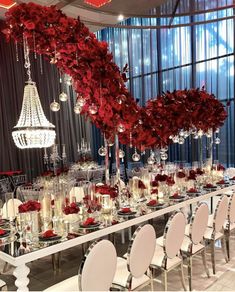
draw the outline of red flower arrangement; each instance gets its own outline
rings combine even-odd
[[[31,200],[30,200],[26,202],[21,204],[18,208],[19,212],[19,213],[23,213],[33,211],[40,211],[41,207],[41,206],[40,202]]]
[[[66,215],[73,214],[77,214],[80,210],[80,209],[74,201],[72,204],[71,202],[71,204],[64,207],[63,210],[64,214]]]
[[[185,178],[186,176],[184,172],[183,171],[179,171],[177,174],[177,177],[180,178]]]
[[[104,185],[100,186],[96,186],[95,188],[95,192],[98,193],[102,194],[106,194],[111,195],[109,196],[113,199],[117,197],[118,196],[118,192],[117,188],[109,186],[110,185]]]
[[[8,40],[11,38],[21,44],[23,35],[27,38],[30,49],[45,56],[55,64],[61,72],[67,74],[72,77],[74,89],[77,93],[79,98],[83,98],[85,102],[82,111],[105,135],[109,139],[113,139],[118,130],[118,125],[122,124],[125,128],[124,132],[119,134],[120,143],[130,144],[130,133],[132,133],[132,144],[142,149],[162,146],[171,143],[170,136],[177,135],[180,129],[188,130],[193,128],[200,129],[206,132],[210,129],[214,130],[222,126],[227,116],[225,109],[222,103],[203,89],[179,90],[172,92],[167,92],[148,102],[145,108],[141,108],[130,94],[125,86],[127,67],[121,72],[113,60],[113,56],[108,50],[107,42],[99,42],[96,38],[80,20],[68,17],[54,6],[48,7],[30,3],[22,3],[11,8],[6,14],[6,22],[7,26],[4,32]],[[93,103],[98,109],[96,114],[90,113],[89,108]]]

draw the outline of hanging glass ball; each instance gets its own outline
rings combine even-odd
[[[181,137],[185,136],[184,135],[184,130],[180,130],[179,135]]]
[[[134,152],[132,156],[132,160],[136,162],[138,162],[140,159],[140,155],[136,152]]]
[[[68,100],[68,95],[66,93],[62,92],[59,96],[60,101],[62,101],[63,102]]]
[[[117,101],[119,104],[123,104],[121,103],[126,100],[126,96],[123,94],[122,94],[117,97]]]
[[[193,128],[191,132],[193,135],[197,134],[197,129],[195,128]]]
[[[121,149],[119,149],[119,158],[124,158],[125,154],[125,152]]]
[[[106,156],[107,152],[106,148],[103,146],[101,146],[98,150],[98,154],[101,156]]]
[[[168,156],[167,153],[164,153],[160,155],[161,160],[167,160]]]
[[[51,111],[56,112],[60,110],[60,104],[58,102],[54,101],[50,104],[50,107]]]
[[[172,140],[174,143],[178,143],[179,141],[179,137],[178,136],[174,136],[172,139]]]
[[[74,111],[76,114],[80,114],[82,110],[82,107],[77,104],[74,106]]]
[[[125,126],[124,125],[120,123],[117,127],[117,129],[119,133],[123,133],[125,130]]]
[[[218,129],[215,130],[215,133],[219,133],[220,131],[219,127]]]
[[[184,136],[182,137],[187,138],[190,134],[190,132],[188,131],[184,131]]]
[[[213,132],[209,131],[206,133],[206,137],[208,138],[211,138],[212,137],[212,133]]]
[[[155,163],[155,159],[154,156],[151,155],[147,160],[147,162],[149,165],[153,165]]]
[[[89,113],[93,115],[95,115],[97,113],[98,109],[96,105],[94,104],[93,104],[89,106]]]
[[[202,135],[204,134],[202,130],[200,130],[202,129],[198,130],[198,136],[200,137],[204,136]]]
[[[107,142],[109,147],[112,147],[114,144],[114,142],[110,141]]]
[[[82,107],[85,105],[86,101],[84,98],[80,97],[78,97],[77,100],[77,104]]]
[[[218,145],[219,143],[220,145],[221,139],[219,137],[216,137],[214,143]]]
[[[183,137],[180,137],[178,142],[180,145],[184,144],[185,140]]]
[[[167,145],[163,147],[160,149],[160,154],[162,154],[168,151],[168,146]]]
[[[194,140],[195,139],[198,139],[199,137],[197,133],[193,135]]]

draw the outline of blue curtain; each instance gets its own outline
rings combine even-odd
[[[140,100],[140,104],[143,106],[149,98],[155,97],[163,91],[178,89],[205,87],[207,91],[212,93],[225,104],[229,101],[232,103],[228,109],[228,119],[219,134],[221,141],[221,145],[214,145],[215,159],[219,159],[221,163],[228,165],[234,165],[235,160],[234,151],[234,96],[234,19],[218,21],[215,19],[233,15],[233,9],[225,9],[219,11],[188,16],[175,17],[172,24],[183,24],[200,21],[213,20],[215,22],[189,26],[185,26],[168,29],[130,29],[108,28],[98,32],[97,37],[101,40],[107,41],[116,63],[122,69],[127,62],[130,68],[129,75],[129,80],[127,84],[130,91],[135,98]],[[183,161],[190,162],[198,159],[198,142],[189,137],[184,145],[171,145],[169,152],[169,159],[172,161]],[[169,25],[169,18],[149,19],[137,18],[133,18],[122,22],[127,25]],[[211,8],[213,3],[208,7],[208,1],[202,0],[197,0],[195,6],[199,10],[207,8]],[[221,0],[219,4],[224,6],[231,4],[230,1]],[[206,153],[206,144],[205,142],[203,152]],[[190,6],[190,0],[187,5]]]

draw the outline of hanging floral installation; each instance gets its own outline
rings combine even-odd
[[[48,7],[42,6],[32,3],[23,3],[11,8],[6,14],[6,27],[3,31],[8,40],[13,39],[18,43],[22,43],[24,34],[27,39],[31,50],[47,57],[50,62],[56,65],[61,72],[72,77],[73,87],[77,94],[77,101],[81,108],[81,113],[86,115],[104,133],[106,138],[113,140],[115,133],[119,134],[120,143],[131,144],[141,149],[161,147],[170,143],[173,137],[181,131],[201,131],[205,133],[211,130],[215,130],[223,125],[227,115],[223,104],[203,89],[180,90],[169,92],[149,101],[145,107],[140,107],[128,91],[125,85],[126,79],[125,72],[121,71],[114,62],[112,54],[108,50],[107,42],[98,41],[95,36],[80,20],[68,17],[54,6]]]

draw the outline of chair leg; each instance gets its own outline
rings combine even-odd
[[[150,267],[148,271],[149,272],[150,282],[151,291],[154,291],[153,282],[153,271]]]
[[[167,272],[168,271],[164,270],[164,291],[168,291],[168,285],[167,276]]]
[[[5,262],[3,268],[2,274],[3,272],[3,274],[7,272],[9,268],[9,266],[8,262]]]
[[[228,258],[228,261],[230,261],[230,235],[228,232],[225,236],[226,242],[226,246]]]
[[[188,263],[187,262],[188,274],[189,290],[190,291],[192,291],[192,258],[190,255],[187,259]]]
[[[184,290],[187,291],[187,290],[184,277],[183,265],[183,261],[182,259],[181,264],[179,272],[180,270],[180,276],[182,284]]]
[[[221,239],[221,243],[222,249],[226,263],[228,263],[228,258],[225,246],[226,246],[225,239],[224,235]]]
[[[202,255],[202,259],[205,270],[208,278],[210,278],[209,270],[207,266],[206,257],[206,249],[204,248],[201,254]]]
[[[213,240],[211,240],[211,258],[212,266],[213,274],[215,274],[216,273],[215,268],[215,241]]]

